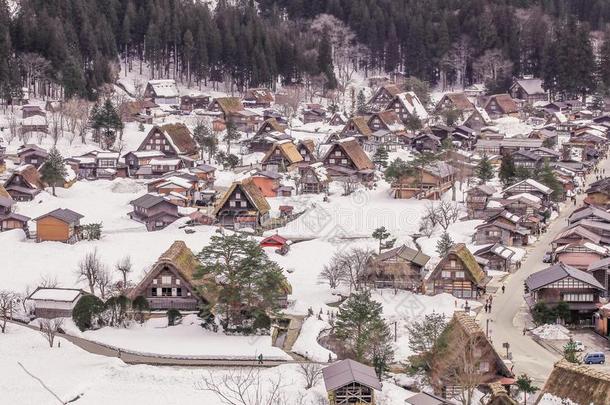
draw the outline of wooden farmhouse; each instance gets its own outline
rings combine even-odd
[[[522,100],[531,105],[540,101],[548,101],[548,93],[542,88],[542,79],[532,78],[525,78],[521,79],[516,79],[513,83],[509,90],[510,95],[513,99]]]
[[[1,185],[0,188],[0,217],[4,216],[2,215],[7,215],[12,212],[13,207],[15,206],[15,202]]]
[[[59,288],[47,288],[39,287],[25,299],[33,305],[33,314],[38,318],[45,318],[50,319],[64,317],[71,317],[73,309],[82,297],[88,294],[79,289]]]
[[[131,219],[145,224],[148,231],[154,231],[162,229],[172,223],[181,216],[178,212],[178,207],[170,202],[165,198],[158,195],[146,194],[130,202],[133,207],[133,211],[128,214]]]
[[[169,124],[161,126],[155,126],[151,129],[136,151],[157,151],[161,152],[168,157],[177,157],[195,159],[199,158],[199,149],[188,127],[181,123]]]
[[[141,281],[135,287],[129,291],[128,296],[132,300],[139,296],[145,297],[149,304],[151,310],[165,311],[171,309],[176,309],[182,311],[197,311],[202,304],[209,304],[200,288],[204,284],[212,281],[208,279],[194,280],[194,275],[199,265],[199,261],[183,241],[175,241],[168,250],[163,253]]]
[[[148,81],[144,94],[144,98],[152,100],[155,104],[160,105],[164,104],[167,105],[176,105],[180,104],[179,91],[174,79],[161,79],[159,80],[152,80]]]
[[[437,265],[429,275],[426,282],[426,293],[433,295],[444,293],[448,293],[453,295],[458,298],[471,299],[476,299],[481,295],[488,280],[484,272],[480,267],[476,259],[463,243],[458,243],[453,246]]]
[[[137,101],[128,101],[121,104],[118,110],[122,122],[126,123],[129,122],[137,122],[145,124],[152,124],[153,119],[155,114],[155,110],[159,108],[159,106],[150,100],[141,100]]]
[[[25,165],[29,164],[38,168],[47,160],[48,156],[48,152],[44,149],[36,145],[32,144],[27,144],[20,147],[17,152],[17,156],[21,165]]]
[[[236,114],[245,109],[241,100],[237,97],[220,97],[213,99],[208,108],[209,111],[216,114],[226,122],[232,119],[235,123]]]
[[[381,391],[382,387],[380,382],[373,368],[362,364],[350,359],[344,359],[322,369],[322,374],[330,405],[345,405],[349,404],[368,405],[375,405],[375,391]]]
[[[429,116],[425,107],[414,92],[410,91],[397,94],[386,106],[386,110],[393,110],[405,124],[410,119],[416,117],[423,123],[427,123]]]
[[[32,165],[29,164],[17,167],[9,177],[4,184],[4,187],[13,200],[18,201],[30,201],[45,188],[40,178],[40,174],[36,168]]]
[[[327,171],[327,175],[333,179],[338,179],[352,177],[356,177],[361,181],[371,181],[374,176],[374,165],[362,148],[354,138],[350,137],[333,143],[327,151],[322,160]]]
[[[253,88],[247,90],[243,98],[243,103],[249,107],[256,108],[270,108],[274,100],[274,96],[272,91],[266,88]]]
[[[489,97],[484,105],[484,109],[487,113],[489,117],[493,119],[498,118],[504,116],[518,116],[519,110],[517,103],[513,100],[509,94],[497,94]]]
[[[466,126],[476,131],[480,131],[484,127],[486,127],[492,124],[492,120],[484,109],[476,106],[473,110],[466,114],[462,125]]]
[[[549,204],[551,200],[552,189],[537,181],[532,179],[526,179],[519,182],[504,189],[502,192],[505,198],[509,198],[511,196],[519,194],[527,193],[532,195],[540,199],[543,205]]]
[[[468,98],[465,93],[446,93],[436,105],[435,109],[438,113],[444,110],[456,110],[460,112],[464,116],[465,116],[476,108],[474,105]]]
[[[512,156],[515,168],[519,168],[526,169],[533,173],[533,172],[538,170],[542,167],[544,160],[540,155],[530,151],[520,149],[516,151],[512,152],[511,157]]]
[[[278,172],[286,172],[296,167],[299,163],[303,162],[303,156],[299,152],[295,144],[290,140],[285,140],[283,141],[275,142],[266,153],[261,162],[262,170]]]
[[[30,217],[29,217],[12,212],[4,215],[0,215],[0,232],[7,231],[15,229],[21,229],[26,233],[26,237],[30,237],[28,225],[28,221],[30,221]]]
[[[402,92],[397,85],[393,84],[386,84],[386,85],[379,87],[367,104],[368,108],[372,111],[380,111],[385,108],[394,97]]]
[[[206,110],[209,106],[211,98],[209,95],[199,94],[183,96],[180,99],[180,110],[184,112],[191,112],[195,110]]]
[[[577,323],[592,324],[593,314],[598,310],[599,297],[605,293],[604,287],[590,273],[562,263],[558,263],[545,269],[532,274],[525,280],[526,294],[526,303],[531,307],[538,303],[544,302],[548,306],[552,308],[561,302],[567,303],[571,314],[571,321]]]
[[[368,118],[367,125],[373,132],[380,130],[386,130],[394,133],[399,132],[405,131],[405,127],[402,121],[395,111],[389,110],[380,112],[374,113]]]
[[[256,133],[248,143],[249,149],[252,152],[267,152],[274,143],[281,140],[292,139],[290,136],[285,133],[286,126],[278,122],[276,118],[268,118],[260,125]]]
[[[321,161],[307,166],[300,167],[299,172],[300,176],[296,183],[298,194],[315,194],[328,192],[329,179],[325,168]]]
[[[296,145],[298,152],[302,156],[303,160],[299,166],[309,165],[316,162],[317,160],[315,152],[316,148],[314,140],[310,139],[306,139],[302,140],[299,140]]]
[[[305,124],[310,123],[317,122],[321,122],[325,121],[327,115],[327,111],[322,105],[318,104],[307,104],[305,108],[303,109],[302,113],[303,117],[303,121]]]
[[[143,166],[149,166],[151,159],[157,159],[165,157],[165,153],[159,150],[139,150],[137,151],[132,151],[127,153],[123,156],[124,162],[127,167],[130,174],[134,174]]]
[[[585,201],[589,204],[597,206],[605,209],[606,208],[610,207],[610,178],[605,178],[590,184],[588,189],[586,191],[587,196]]]
[[[510,272],[514,266],[512,259],[516,253],[507,247],[500,243],[495,243],[487,246],[474,252],[475,257],[480,257],[487,260],[487,268],[491,270]]]
[[[372,257],[367,264],[366,281],[370,284],[377,288],[390,288],[403,289],[413,291],[421,291],[422,287],[423,271],[424,267],[431,258],[421,252],[403,245],[378,254]]]
[[[610,256],[610,252],[606,247],[587,241],[579,241],[563,245],[554,250],[554,257],[556,261],[581,270],[587,270],[590,265],[603,259]]]
[[[473,187],[466,192],[466,205],[469,219],[481,219],[489,216],[486,210],[490,200],[496,191],[494,187],[484,184]]]
[[[478,383],[479,388],[488,388],[489,384],[498,383],[504,386],[509,386],[515,383],[514,376],[474,318],[463,312],[455,312],[445,331],[443,332],[445,344],[436,348],[433,352],[429,376],[431,384],[436,394],[446,399],[456,400],[466,387],[462,386],[458,376],[468,373],[469,377],[475,379]]]
[[[347,123],[348,119],[343,113],[337,112],[330,117],[328,124],[331,126],[343,126]]]
[[[588,273],[592,274],[597,281],[602,285],[608,293],[610,290],[610,257],[607,257],[590,264],[587,269],[586,269]]]
[[[69,209],[62,209],[60,208],[38,217],[33,220],[36,224],[36,238],[37,242],[50,241],[57,241],[67,243],[74,243],[79,239],[80,225],[80,221],[83,217],[82,215]]]
[[[507,211],[503,211],[488,218],[485,223],[477,226],[473,238],[475,243],[480,245],[492,243],[501,243],[507,246],[519,246],[528,245],[530,230],[521,226],[521,218]]]
[[[255,229],[260,227],[269,217],[270,207],[266,199],[260,190],[252,180],[253,179],[249,178],[238,182],[234,182],[217,203],[214,210],[214,214],[217,218],[217,222],[222,226],[233,228],[250,228]]]
[[[431,133],[423,132],[416,136],[413,141],[413,148],[419,152],[422,153],[426,152],[431,153],[437,153],[442,147],[441,138]]]
[[[342,130],[340,134],[342,138],[352,137],[362,144],[365,141],[370,137],[373,131],[369,127],[367,123],[367,119],[362,116],[356,116],[349,119]]]
[[[609,402],[608,392],[610,392],[610,373],[597,367],[571,363],[565,360],[561,360],[555,364],[554,368],[539,395],[542,397],[548,394],[562,399],[558,402],[578,404],[594,404],[607,405]]]
[[[438,161],[424,166],[420,173],[400,177],[397,181],[392,184],[392,190],[395,198],[406,199],[415,197],[419,199],[438,199],[453,186],[457,170],[452,166],[444,162]]]

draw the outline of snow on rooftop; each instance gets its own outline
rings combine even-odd
[[[48,288],[40,288],[33,293],[29,298],[33,300],[50,301],[56,301],[71,302],[75,300],[81,293],[80,289],[49,288]]]

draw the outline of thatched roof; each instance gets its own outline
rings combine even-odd
[[[335,145],[343,150],[345,154],[349,157],[358,170],[374,169],[374,165],[364,151],[360,145],[355,139],[351,138],[345,138],[345,139],[338,141]],[[331,147],[327,152],[324,161],[335,148]]]
[[[381,253],[374,258],[375,261],[382,261],[393,258],[399,257],[412,262],[422,267],[430,260],[430,257],[422,252],[411,248],[410,248],[404,244],[400,246]]]
[[[472,102],[468,99],[465,93],[446,93],[436,106],[442,106],[446,99],[450,100],[454,107],[459,110],[473,110],[474,106]]]
[[[454,255],[462,262],[465,271],[467,271],[471,276],[475,283],[480,284],[485,280],[486,276],[484,272],[480,267],[473,254],[468,249],[464,243],[458,243],[453,246],[437,265],[430,276],[432,278],[443,269],[450,257]]]
[[[491,396],[489,402],[488,400],[487,405],[518,405],[517,401],[510,397],[510,396],[506,390],[503,385],[498,382],[492,383],[488,385],[491,392]]]
[[[238,186],[245,195],[252,204],[253,204],[260,214],[265,214],[269,212],[271,208],[268,202],[258,187],[253,181],[251,177],[247,179],[233,183],[218,202],[215,207],[214,211],[214,215],[217,215],[227,202],[230,197]]]
[[[10,195],[2,185],[0,185],[0,197],[9,198],[10,200],[11,196]]]
[[[368,125],[368,121],[366,117],[360,116],[356,116],[349,119],[345,126],[344,131],[348,130],[349,127],[353,125],[354,130],[355,130],[360,134],[368,138],[372,133],[372,132]]]
[[[283,141],[274,143],[262,159],[262,163],[266,163],[275,153],[276,150],[279,150],[282,156],[292,165],[303,161],[303,156],[299,152],[295,144],[289,141]]]
[[[488,101],[485,105],[485,109],[493,99],[494,99],[504,114],[508,114],[517,113],[519,110],[517,105],[509,94],[497,94],[489,97]]]
[[[15,169],[14,175],[20,175],[28,183],[31,188],[36,189],[43,189],[44,187],[40,177],[40,173],[38,171],[34,166],[30,164],[26,164]]]
[[[285,133],[286,126],[283,125],[278,122],[276,118],[268,118],[262,123],[260,128],[263,128],[267,123],[272,129],[272,131],[276,131],[281,133]]]
[[[241,101],[238,97],[220,97],[215,99],[215,100],[225,114],[230,113],[235,113],[244,110],[244,107]]]
[[[258,103],[270,103],[274,102],[274,96],[271,90],[264,88],[253,88],[247,90],[244,96],[244,100],[249,101],[254,101]]]
[[[565,360],[562,360],[555,364],[553,370],[540,394],[540,398],[547,393],[563,399],[568,399],[574,403],[583,405],[587,404],[604,405],[610,405],[610,373],[599,370],[589,366],[570,363]]]
[[[162,126],[161,129],[167,135],[174,146],[179,150],[176,151],[180,154],[189,155],[198,153],[198,146],[194,140],[192,135],[187,126],[181,123],[176,123],[172,124],[167,124]]]
[[[315,141],[312,139],[303,139],[305,140],[300,140],[297,145],[297,148],[301,146],[305,147],[308,152],[313,153],[315,149]]]

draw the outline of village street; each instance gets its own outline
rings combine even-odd
[[[492,311],[488,314],[482,310],[477,317],[483,329],[488,325],[491,339],[497,351],[505,358],[507,349],[502,344],[508,342],[515,374],[527,373],[539,386],[547,379],[553,368],[553,364],[561,358],[560,354],[548,350],[533,340],[530,335],[523,335],[523,328],[533,328],[524,299],[524,281],[531,274],[550,266],[542,261],[545,252],[549,251],[551,242],[560,230],[567,225],[567,219],[576,208],[581,207],[586,194],[579,194],[576,206],[570,201],[562,205],[559,217],[552,221],[547,230],[534,244],[527,248],[527,255],[520,269],[507,277],[503,284],[506,288],[504,295],[499,288],[493,295]],[[602,160],[598,166],[600,170],[605,169],[610,173],[610,160],[606,158]],[[595,181],[595,174],[591,173],[587,178],[587,185]]]

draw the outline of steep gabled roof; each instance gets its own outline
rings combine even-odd
[[[570,277],[580,281],[598,289],[603,290],[604,288],[591,274],[560,262],[556,264],[538,272],[532,274],[524,281],[530,291],[536,290],[560,280]]]
[[[594,243],[599,244],[601,241],[602,237],[589,230],[585,228],[579,224],[575,224],[575,226],[571,226],[557,234],[555,238],[553,239],[552,244],[559,240],[571,235],[575,234]]]
[[[224,113],[228,114],[233,113],[239,112],[244,110],[244,107],[241,101],[238,97],[220,97],[214,99],[218,104]]]
[[[266,162],[274,155],[276,150],[279,150],[282,156],[291,164],[295,164],[303,161],[303,156],[299,152],[295,144],[287,140],[285,141],[277,142],[272,145],[263,158],[261,162],[264,163]]]
[[[14,171],[13,175],[20,175],[32,189],[43,189],[44,186],[40,178],[40,174],[36,168],[32,164],[27,164],[18,167]],[[11,176],[7,182],[13,177]]]
[[[215,207],[214,211],[214,215],[217,215],[218,213],[226,203],[231,195],[238,186],[241,189],[249,200],[261,214],[265,214],[269,212],[271,208],[268,202],[258,187],[253,181],[252,178],[248,178],[241,181],[233,183],[218,202]]]
[[[464,93],[446,93],[437,105],[437,108],[441,106],[444,103],[445,99],[449,99],[456,109],[463,111],[468,110],[474,110],[474,105],[468,98]]]
[[[504,114],[510,114],[519,112],[518,106],[509,94],[503,93],[505,94],[498,94],[490,96],[485,105],[485,109],[494,99],[500,108]]]
[[[474,281],[478,284],[482,283],[486,278],[485,274],[477,262],[475,257],[468,249],[464,243],[460,243],[453,245],[450,249],[437,265],[430,276],[431,278],[442,269],[451,255],[457,256],[463,264],[464,268],[471,276]]]
[[[169,136],[171,142],[177,149],[177,154],[184,154],[188,155],[198,153],[198,146],[194,140],[192,135],[187,126],[181,123],[175,123],[173,124],[167,124],[162,126],[161,129],[163,133]]]
[[[553,192],[552,189],[537,181],[528,178],[506,188],[502,191],[505,193],[514,189],[515,189],[524,184],[526,184],[534,188],[538,191],[544,194],[550,195]]]
[[[394,101],[398,100],[408,112],[410,115],[415,116],[422,120],[427,120],[429,116],[425,107],[421,102],[416,94],[411,91],[410,91],[397,94],[394,99],[388,104],[388,108],[390,109]]]
[[[52,217],[57,219],[68,224],[74,223],[84,217],[84,216],[76,212],[69,209],[63,209],[59,208],[57,209],[36,218],[35,217],[34,222],[47,217]]]
[[[537,78],[530,78],[528,79],[517,79],[513,85],[513,87],[516,85],[520,86],[529,96],[533,95],[546,94],[546,93],[542,86],[542,80]]]
[[[590,366],[571,363],[565,360],[562,360],[555,364],[553,370],[540,393],[540,399],[547,393],[575,404],[594,404],[605,405],[609,404],[610,382],[610,373]]]
[[[146,194],[136,199],[131,201],[130,204],[134,206],[138,206],[147,209],[155,206],[159,204],[164,202],[169,203],[166,199],[158,195]]]
[[[354,382],[364,385],[375,390],[381,391],[382,387],[380,382],[373,368],[350,359],[346,359],[337,362],[327,367],[322,370],[324,382],[327,391],[333,391],[339,388]]]
[[[346,130],[352,124],[358,133],[368,138],[372,133],[372,132],[367,123],[367,118],[362,116],[355,116],[350,118],[346,124],[342,132]]]
[[[270,103],[274,102],[274,97],[273,93],[270,89],[264,88],[253,88],[247,90],[244,96],[244,100],[250,101],[251,100],[260,103]]]
[[[364,151],[360,145],[355,139],[350,137],[340,140],[335,143],[336,147],[341,148],[354,164],[358,170],[374,169],[374,165]],[[330,147],[326,153],[325,160],[334,148]]]
[[[278,122],[276,118],[268,118],[262,123],[260,129],[259,127],[259,131],[267,124],[271,126],[272,130],[281,133],[285,133],[285,131],[286,127]]]

